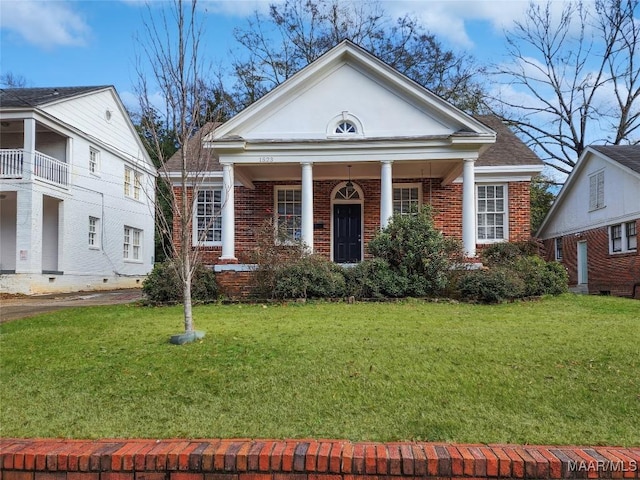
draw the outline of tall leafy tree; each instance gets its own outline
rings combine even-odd
[[[639,53],[640,23],[636,16],[639,0],[596,0],[594,8],[589,9],[581,2],[567,2],[559,16],[554,16],[551,1],[544,4],[531,3],[524,20],[516,23],[506,36],[509,61],[496,68],[494,73],[510,90],[514,89],[527,95],[530,100],[522,102],[522,97],[502,94],[494,97],[494,104],[547,163],[560,172],[567,174],[572,170],[579,156],[590,143],[624,144],[640,142],[640,57]]]
[[[272,4],[267,15],[256,11],[245,27],[236,29],[234,35],[241,48],[231,63],[236,81],[234,92],[238,108],[246,107],[344,39],[348,39],[368,50],[394,68],[466,111],[477,112],[482,106],[483,88],[478,76],[483,72],[468,55],[456,53],[446,48],[414,18],[406,16],[394,20],[384,12],[379,2],[342,2],[338,0],[286,0],[282,3]]]

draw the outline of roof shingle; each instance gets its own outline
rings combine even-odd
[[[607,146],[590,146],[595,150],[613,160],[633,170],[638,173],[640,173],[640,145],[611,145]]]
[[[0,89],[0,108],[14,107],[23,108],[34,108],[55,101],[67,98],[71,98],[84,93],[110,88],[109,86],[85,86],[83,87],[56,87],[34,88],[6,88]]]

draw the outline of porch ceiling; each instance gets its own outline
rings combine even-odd
[[[458,170],[461,164],[461,160],[441,160],[437,161],[398,161],[393,163],[393,180],[415,178],[445,178]],[[329,180],[333,179],[346,180],[349,176],[349,165],[351,165],[350,179],[380,179],[380,162],[354,162],[342,161],[338,163],[313,164],[313,180]],[[301,181],[301,169],[300,164],[286,163],[288,164],[264,164],[236,165],[235,167],[238,179],[245,179],[251,181]]]

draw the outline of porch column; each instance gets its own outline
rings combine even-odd
[[[475,191],[475,182],[474,159],[463,159],[463,178],[462,213],[462,237],[464,254],[468,257],[475,257],[476,253],[476,224]]]
[[[22,178],[27,181],[29,181],[33,178],[35,170],[34,166],[35,158],[35,147],[36,125],[36,120],[32,118],[24,119],[23,159],[22,172]]]
[[[385,228],[389,223],[389,221],[393,214],[393,192],[392,169],[392,161],[381,161],[381,183],[380,206],[380,227]]]
[[[302,210],[301,229],[301,239],[308,249],[309,253],[313,253],[314,240],[313,223],[313,180],[312,163],[302,163],[302,191],[301,206]]]
[[[234,168],[233,164],[225,163],[223,166],[223,181],[221,222],[222,220],[222,251],[221,260],[236,260],[235,253],[235,219],[234,196]]]
[[[16,273],[21,273],[42,274],[42,268],[43,236],[43,194],[32,188],[18,190],[16,199],[17,203],[16,242],[16,256],[15,269]]]

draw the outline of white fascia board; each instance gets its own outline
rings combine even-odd
[[[178,171],[171,171],[166,173],[161,174],[161,177],[171,179],[182,179],[182,174]],[[213,171],[205,174],[200,172],[201,178],[222,178],[222,171]],[[193,178],[193,175],[188,175],[188,178]]]
[[[498,183],[522,181],[531,181],[532,177],[540,173],[543,169],[543,165],[514,165],[510,166],[480,166],[475,168],[475,179],[476,183],[486,183],[493,182]],[[463,183],[462,175],[451,183]]]
[[[539,238],[543,240],[575,234],[583,234],[589,231],[612,225],[624,223],[640,219],[640,211],[613,218],[607,218],[600,221],[580,226],[579,228],[574,228],[566,230],[560,230],[547,233],[549,234],[544,234],[540,231]]]

